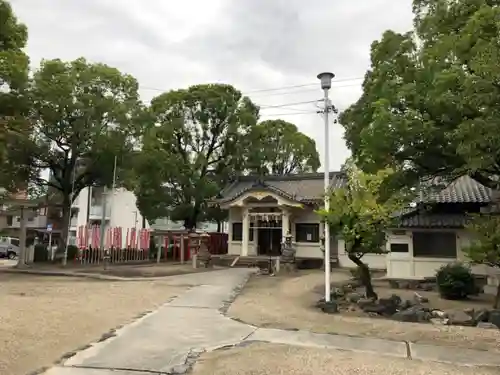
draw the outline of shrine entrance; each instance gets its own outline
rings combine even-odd
[[[281,245],[283,238],[283,233],[282,212],[276,208],[272,208],[262,209],[262,208],[250,213],[249,214],[252,227],[256,236],[257,255],[272,256],[280,256],[281,252]]]
[[[257,255],[276,256],[281,256],[281,244],[283,235],[281,224],[280,226],[266,227],[261,227],[257,228],[258,233],[257,250]]]

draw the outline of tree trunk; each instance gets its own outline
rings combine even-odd
[[[499,283],[498,283],[496,296],[494,301],[494,305],[493,308],[496,309],[500,309],[500,278],[498,278]]]
[[[142,216],[142,229],[145,229],[146,227],[146,220],[145,216]]]
[[[68,240],[70,223],[71,217],[71,204],[70,197],[64,197],[63,199],[62,212],[62,220],[61,235],[59,247],[61,248],[65,248]]]
[[[219,234],[222,230],[222,228],[221,221],[217,221],[217,231]]]
[[[378,295],[375,292],[372,283],[371,278],[371,274],[368,266],[364,263],[363,263],[359,257],[357,257],[355,253],[351,252],[348,256],[350,260],[358,266],[360,272],[360,276],[361,282],[365,288],[366,297],[372,299],[378,299]]]

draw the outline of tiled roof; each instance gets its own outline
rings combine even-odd
[[[402,228],[447,228],[452,229],[463,228],[467,222],[467,215],[463,214],[448,214],[426,213],[419,213],[416,211],[412,214],[403,215],[398,222],[397,227]]]
[[[252,190],[257,190],[268,189],[279,195],[301,202],[316,201],[322,199],[324,191],[323,179],[324,177],[322,173],[312,173],[308,174],[303,174],[279,176],[265,176],[259,182],[259,178],[255,176],[244,176],[240,177],[221,192],[221,196],[217,201],[222,203],[233,200],[245,193]],[[486,204],[492,202],[492,190],[479,183],[468,176],[463,176],[446,185],[433,181],[434,188],[421,196],[421,202],[430,203],[473,203]],[[344,173],[340,172],[331,172],[330,176],[332,188],[338,188],[346,185],[346,177]]]
[[[463,176],[446,185],[442,186],[442,190],[434,191],[423,196],[422,201],[430,203],[490,203],[492,200],[492,189],[486,187],[468,176]]]
[[[308,202],[321,200],[324,193],[324,175],[321,173],[312,173],[310,174],[303,174],[279,176],[265,176],[259,181],[258,177],[254,176],[244,176],[239,178],[225,189],[221,193],[221,198],[217,201],[224,202],[234,200],[248,191],[255,190],[269,189],[279,195],[301,202]],[[344,173],[339,172],[330,172],[331,188],[338,188],[345,185],[346,181]]]

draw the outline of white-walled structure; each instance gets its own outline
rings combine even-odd
[[[143,219],[136,204],[137,200],[133,193],[122,188],[115,189],[113,193],[109,188],[104,194],[104,188],[100,187],[89,187],[83,189],[73,203],[72,208],[72,215],[70,227],[70,236],[74,239],[80,226],[84,226],[88,223],[98,225],[102,225],[102,221],[104,205],[104,199],[106,199],[106,211],[104,225],[107,227],[119,227],[123,228],[123,246],[125,246],[126,236],[127,229],[133,228],[142,229]],[[145,229],[150,227],[148,222],[146,221]]]

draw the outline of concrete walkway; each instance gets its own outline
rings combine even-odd
[[[75,355],[59,365],[46,371],[45,375],[124,375],[181,374],[187,372],[201,353],[224,347],[242,345],[253,342],[265,342],[285,344],[297,346],[318,347],[372,353],[384,356],[467,365],[500,366],[500,355],[483,351],[450,348],[377,339],[312,333],[304,331],[290,331],[255,327],[233,320],[223,315],[230,304],[247,281],[253,271],[248,269],[228,269],[226,270],[169,277],[169,284],[192,286],[187,292],[164,305],[160,308],[118,331],[116,336],[95,344]]]

